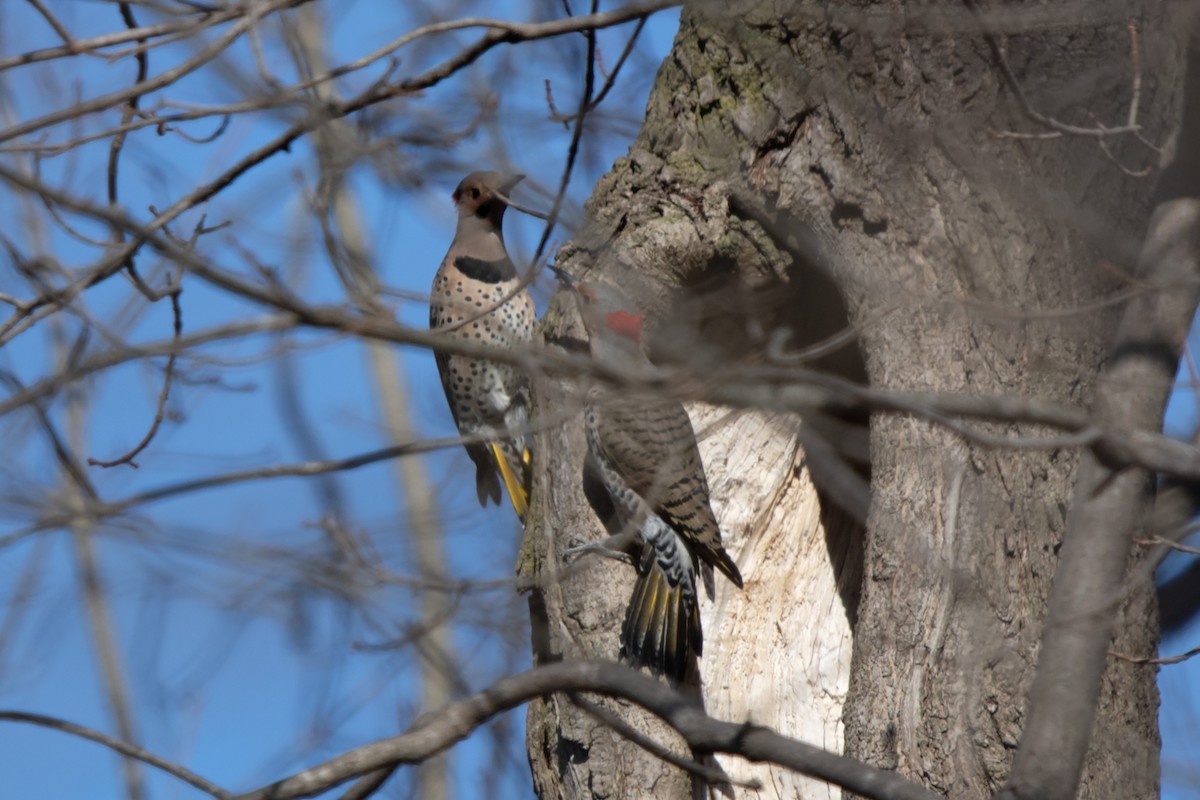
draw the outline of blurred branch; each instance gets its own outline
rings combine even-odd
[[[47,22],[51,27],[62,39],[65,45],[68,49],[77,51],[78,48],[72,36],[63,24],[38,0],[27,0]]]
[[[595,80],[596,58],[596,34],[594,28],[585,32],[587,43],[584,70],[584,83],[577,112],[574,116],[574,124],[566,158],[555,197],[545,226],[537,244],[532,261],[536,265],[544,252],[557,221],[575,165],[583,135],[586,117],[592,106]],[[594,16],[598,7],[598,0],[592,0],[591,11]],[[632,38],[635,40],[641,29],[641,20]],[[530,270],[530,279],[535,271]]]
[[[1040,134],[1024,134],[999,131],[998,136],[1010,138],[1047,138],[1065,135],[1103,139],[1112,136],[1126,134],[1137,134],[1141,131],[1137,120],[1141,83],[1141,70],[1135,23],[1130,25],[1132,72],[1131,101],[1127,121],[1122,125],[1110,127],[1099,124],[1091,128],[1070,125],[1038,112],[1029,101],[1012,71],[1003,48],[998,39],[983,19],[978,4],[973,0],[964,0],[965,7],[979,20],[981,34],[991,53],[1004,84],[1012,94],[1020,110],[1027,118],[1052,132]],[[1150,143],[1138,136],[1139,140],[1155,149]]]
[[[417,39],[436,34],[480,28],[489,30],[483,39],[419,78],[403,82],[414,86],[404,92],[431,87],[417,84],[436,78],[435,83],[474,61],[484,52],[501,43],[516,43],[554,37],[577,32],[592,32],[634,20],[644,21],[646,17],[658,11],[685,4],[685,0],[650,0],[602,13],[593,10],[589,15],[535,23],[518,23],[499,19],[476,17],[434,23],[417,28],[362,57],[339,67],[327,70],[291,87],[292,90],[306,89],[332,80],[361,69],[391,55],[397,50]],[[465,62],[459,63],[471,53],[482,48]]]
[[[604,28],[641,18],[656,11],[679,4],[678,0],[654,0],[603,13],[539,23],[517,23],[475,18],[425,26],[392,43],[393,49],[419,36],[464,27],[485,27],[489,30],[479,41],[420,75],[399,82],[379,81],[357,96],[316,108],[277,137],[252,151],[211,182],[196,187],[143,226],[143,231],[158,232],[186,211],[212,198],[254,167],[277,154],[287,151],[296,140],[327,123],[384,101],[432,87],[467,66],[497,45],[542,39],[579,31]],[[0,131],[0,142],[11,140],[42,128],[108,108],[168,85],[211,60],[263,17],[275,11],[299,5],[307,0],[277,0],[259,5],[193,58],[129,89],[114,92]],[[55,300],[68,303],[75,294],[108,278],[132,259],[147,237],[134,235],[133,241],[104,260],[83,280],[56,293]],[[40,304],[22,310],[25,317]],[[14,317],[0,331],[13,327]]]
[[[134,716],[128,679],[114,630],[112,610],[105,592],[93,537],[95,516],[90,511],[99,500],[98,492],[88,478],[75,454],[85,448],[85,396],[79,392],[72,392],[68,398],[67,411],[69,442],[59,437],[48,414],[39,407],[39,417],[44,429],[51,438],[63,472],[65,505],[73,512],[70,526],[72,546],[78,572],[81,597],[87,617],[96,659],[99,664],[103,688],[118,735],[122,740],[133,743],[136,739]],[[128,800],[141,800],[144,796],[143,774],[136,760],[123,760],[122,766]],[[71,357],[65,355],[58,359],[66,363]],[[56,349],[63,349],[59,340]]]
[[[0,142],[8,141],[36,131],[90,114],[109,109],[172,84],[213,60],[263,18],[278,11],[300,5],[311,0],[269,0],[243,7],[241,18],[224,33],[190,59],[147,80],[139,82],[130,87],[103,95],[10,127],[0,132]]]
[[[83,598],[98,662],[101,668],[104,688],[120,740],[133,743],[136,738],[132,707],[127,679],[118,648],[112,620],[112,613],[105,594],[96,557],[90,521],[78,516],[72,524],[73,544],[78,565]],[[126,760],[123,764],[127,792],[130,800],[140,800],[144,795],[142,776],[136,761]]]
[[[1157,546],[1163,548],[1165,552],[1174,551],[1190,555],[1200,555],[1200,548],[1184,545],[1176,541],[1158,536],[1148,539],[1141,539],[1135,540],[1135,544],[1150,546]],[[1193,524],[1183,528],[1183,533],[1188,534],[1193,533],[1198,529],[1197,525]]]
[[[516,23],[495,19],[471,18],[424,26],[401,37],[375,53],[293,87],[293,91],[328,81],[373,62],[415,39],[432,34],[468,28],[485,28],[489,31],[477,42],[422,74],[405,80],[377,84],[355,97],[333,104],[318,115],[310,115],[209,183],[181,200],[166,211],[150,227],[156,229],[233,182],[243,173],[273,154],[284,151],[299,137],[314,130],[329,119],[339,118],[386,100],[430,88],[467,66],[498,45],[538,40],[586,30],[596,30],[619,25],[680,4],[683,0],[649,0],[612,11],[537,23]],[[107,109],[170,84],[208,62],[265,16],[280,10],[297,6],[311,0],[276,0],[258,5],[228,31],[190,60],[132,88],[108,94],[0,131],[0,143],[86,114]]]
[[[294,465],[279,465],[251,469],[184,481],[141,492],[123,499],[105,502],[97,500],[88,508],[88,513],[97,518],[117,515],[144,504],[187,493],[253,480],[310,476],[355,469],[389,459],[447,448],[461,446],[465,437],[451,437],[442,439],[429,439],[383,448],[347,458],[308,462]],[[76,515],[72,513],[60,513],[44,518],[32,528],[0,537],[0,548],[32,532],[60,527],[70,522]]]
[[[1037,668],[1026,708],[1027,720],[1002,798],[1037,797],[1070,797],[1076,793],[1097,709],[1101,680],[1122,594],[1121,587],[1133,543],[1149,508],[1153,475],[1125,461],[1106,461],[1094,450],[1083,457],[1044,625]],[[1200,275],[1200,200],[1187,198],[1160,203],[1150,221],[1139,265],[1139,277],[1157,285],[1191,283],[1191,291],[1148,295],[1130,304],[1123,314],[1113,351],[1097,385],[1093,414],[1097,424],[1132,435],[1161,430],[1163,413],[1182,348],[1197,306],[1196,278]]]
[[[0,71],[55,59],[73,57],[83,53],[93,53],[104,48],[133,41],[141,41],[175,35],[194,36],[206,29],[222,24],[243,15],[246,11],[243,7],[234,5],[222,10],[203,12],[199,18],[182,21],[172,21],[109,33],[83,39],[74,39],[68,44],[33,51],[0,59]],[[68,31],[64,38],[69,38]]]
[[[733,406],[799,412],[853,408],[907,414],[940,424],[971,440],[991,446],[1010,448],[1087,447],[1107,464],[1137,464],[1164,475],[1200,480],[1200,449],[1148,430],[1100,424],[1087,411],[1035,398],[1014,396],[908,392],[862,386],[816,370],[788,367],[723,365],[718,373],[710,368],[702,380],[685,367],[641,370],[619,368],[578,355],[547,348],[508,349],[454,339],[437,332],[403,326],[384,313],[363,315],[344,307],[308,304],[277,283],[264,287],[218,267],[195,252],[134,221],[119,210],[81,200],[0,165],[0,180],[37,193],[71,211],[120,227],[211,284],[242,297],[293,314],[299,324],[403,344],[407,344],[516,364],[533,374],[592,375],[630,387]],[[1065,431],[1066,437],[1037,438],[991,434],[956,421],[957,417],[998,422],[1016,422],[1045,425]],[[1171,297],[1200,285],[1194,276],[1157,283],[1140,297]]]
[[[70,383],[101,371],[132,361],[160,356],[172,357],[181,353],[188,353],[203,345],[264,333],[295,328],[296,321],[293,315],[276,313],[248,320],[215,327],[184,336],[142,345],[111,348],[98,353],[81,362],[63,365],[60,371],[29,386],[20,388],[0,403],[0,417],[33,402],[46,399]]]
[[[298,132],[289,141],[316,128],[327,119],[340,118],[380,101],[429,88],[472,62],[495,45],[551,38],[575,32],[592,32],[636,19],[638,24],[601,93],[588,107],[589,111],[599,105],[614,83],[617,75],[643,28],[647,17],[655,12],[683,4],[684,0],[663,0],[632,5],[623,9],[542,23],[516,23],[492,18],[471,18],[435,23],[415,29],[367,55],[336,68],[328,69],[288,86],[279,86],[273,94],[223,105],[205,107],[163,117],[152,112],[140,112],[142,119],[124,121],[117,127],[84,137],[75,137],[66,145],[31,144],[1,148],[6,151],[34,151],[55,154],[83,143],[153,126],[162,131],[172,124],[218,116],[227,119],[236,114],[294,105],[301,92],[329,84],[338,78],[354,73],[390,56],[398,49],[418,39],[431,35],[478,28],[486,28],[496,41],[485,40],[468,49],[473,50],[486,43],[486,47],[465,61],[450,60],[421,76],[398,83],[389,82],[394,64],[350,107],[344,101],[316,111],[316,124]],[[141,35],[138,41],[154,34],[151,29],[136,29]],[[0,142],[13,138],[0,131]],[[273,148],[272,153],[288,149],[283,146]],[[210,24],[228,21],[228,15]],[[6,63],[0,59],[0,71]],[[445,65],[455,62],[453,69]]]
[[[377,279],[357,200],[345,177],[345,167],[339,158],[339,143],[354,136],[345,120],[332,120],[314,133],[321,189],[317,208],[331,261],[347,293],[365,314],[380,310]],[[424,710],[440,708],[451,702],[454,685],[462,681],[452,634],[453,605],[445,592],[425,591],[420,594],[421,622],[414,640],[420,659],[421,702]],[[422,581],[442,581],[446,576],[448,557],[437,511],[436,496],[426,476],[426,466],[413,458],[394,461],[397,497],[403,497],[409,545]],[[367,341],[367,347],[376,394],[391,442],[412,441],[418,436],[410,418],[411,407],[404,374],[398,367],[393,349],[381,341]],[[294,44],[301,74],[327,70],[321,21],[311,7],[299,15]],[[445,800],[451,796],[448,763],[444,757],[434,757],[424,762],[418,771],[417,793],[430,800]],[[323,104],[337,102],[334,86],[326,81],[314,87],[315,98]],[[386,769],[355,788],[358,793],[381,786],[388,776]]]
[[[618,77],[623,67],[632,53],[639,38],[645,27],[647,18],[640,18],[625,44],[612,70],[606,74],[604,83],[587,106],[585,111],[589,112],[599,107],[615,85]],[[578,118],[579,114],[569,115],[561,115],[556,112],[553,106],[549,79],[546,83],[547,98],[551,106],[551,120],[568,123]],[[597,48],[597,61],[601,53]]]

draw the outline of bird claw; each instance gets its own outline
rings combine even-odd
[[[569,548],[563,552],[563,559],[565,563],[570,563],[588,555],[597,555],[631,565],[635,564],[634,560],[622,546],[627,544],[628,537],[618,534],[596,542],[589,542]]]

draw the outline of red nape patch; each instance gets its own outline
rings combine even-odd
[[[460,194],[457,190],[452,193],[452,198],[453,202],[457,205],[460,199]]]
[[[606,323],[609,328],[618,334],[639,343],[643,325],[643,316],[640,312],[634,313],[623,311],[619,311],[606,314]]]

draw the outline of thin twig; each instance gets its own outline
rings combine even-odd
[[[995,34],[989,29],[975,0],[964,0],[965,5],[978,21],[981,34],[991,53],[1002,80],[1015,99],[1021,112],[1029,119],[1052,132],[1047,134],[1027,134],[1008,132],[993,132],[999,138],[1051,138],[1055,136],[1068,135],[1083,137],[1100,138],[1124,134],[1137,134],[1140,129],[1136,122],[1136,112],[1128,124],[1115,127],[1109,127],[1098,124],[1091,129],[1068,124],[1043,114],[1033,108],[1012,71],[1007,58]],[[1135,75],[1135,87],[1140,85],[1140,79]]]
[[[1136,539],[1133,543],[1144,546],[1158,546],[1186,554],[1200,556],[1200,548],[1188,546],[1175,541],[1170,540],[1160,536],[1156,536],[1148,539]],[[1197,528],[1194,524],[1185,529],[1188,532],[1193,532]]]
[[[1200,656],[1200,647],[1196,647],[1182,654],[1169,657],[1155,657],[1135,656],[1111,650],[1107,654],[1120,660],[1135,664],[1144,665],[1170,665],[1184,662],[1199,654]]]
[[[1136,18],[1130,18],[1128,25],[1130,40],[1130,55],[1132,70],[1132,88],[1130,104],[1126,125],[1131,128],[1136,127],[1140,103],[1142,79],[1139,41],[1138,32],[1138,24]]]
[[[594,90],[595,76],[596,29],[588,29],[585,33],[587,44],[583,90],[575,120],[566,160],[555,197],[545,226],[537,244],[532,261],[537,264],[545,250],[557,221],[574,168],[583,134],[585,120],[591,104]],[[598,6],[598,0],[592,0],[591,15],[595,16]]]
[[[139,466],[134,460],[151,442],[159,429],[164,418],[179,350],[177,346],[169,354],[164,373],[163,384],[157,402],[156,409],[150,428],[140,442],[124,455],[108,461],[89,458],[87,464],[107,468],[123,464],[127,464],[135,469]],[[182,333],[182,322],[179,296],[181,291],[179,288],[169,294],[173,317],[174,343],[177,344]]]
[[[59,372],[14,392],[0,402],[0,417],[33,402],[49,398],[68,384],[92,374],[132,361],[190,351],[207,344],[292,328],[297,324],[293,315],[284,313],[271,315],[207,329],[187,336],[132,347],[128,346],[117,347],[100,352],[83,362],[64,365]]]
[[[134,86],[108,93],[12,126],[0,132],[0,143],[25,136],[36,131],[87,115],[111,109],[135,97],[147,94],[172,84],[210,62],[235,43],[247,30],[272,13],[296,6],[310,0],[271,0],[247,6],[243,16],[225,32],[184,62]]]

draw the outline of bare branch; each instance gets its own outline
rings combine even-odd
[[[719,721],[707,715],[695,700],[622,665],[611,662],[583,661],[552,663],[502,680],[483,691],[422,718],[406,733],[353,750],[337,758],[257,790],[238,796],[237,800],[287,800],[315,795],[358,777],[395,764],[416,763],[455,744],[488,719],[536,697],[558,692],[587,692],[629,700],[660,717],[698,751],[728,753],[759,762],[771,762],[829,782],[875,800],[934,800],[936,795],[898,775],[780,735],[764,727]]]
[[[200,33],[203,29],[219,25],[241,16],[245,10],[235,5],[225,10],[208,12],[198,20],[173,21],[81,39],[74,40],[72,45],[57,46],[0,59],[0,71],[20,66],[74,56],[129,42],[152,39],[180,33],[190,36]]]
[[[188,770],[183,766],[155,755],[141,747],[112,737],[99,731],[67,721],[43,715],[24,712],[0,710],[0,721],[30,724],[63,732],[98,743],[128,758],[143,762],[179,779],[218,800],[230,800],[232,794],[202,777]]]

